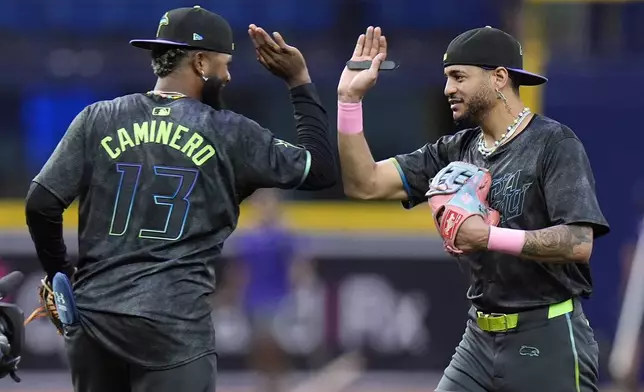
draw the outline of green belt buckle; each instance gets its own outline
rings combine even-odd
[[[494,313],[490,314],[484,314],[480,312],[477,312],[477,324],[482,330],[490,332],[505,332],[512,329],[516,328],[518,321],[518,314],[498,314]]]

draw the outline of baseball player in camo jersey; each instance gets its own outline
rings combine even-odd
[[[269,35],[264,29],[250,24],[248,31],[258,61],[269,71],[283,80],[290,91],[298,146],[281,139],[249,118],[223,108],[222,90],[231,79],[229,67],[234,47],[232,28],[223,17],[198,6],[172,9],[161,17],[155,38],[131,40],[132,46],[149,51],[157,81],[152,91],[135,93],[88,105],[74,119],[52,155],[33,181],[26,199],[26,219],[36,252],[46,274],[38,291],[45,309],[32,315],[48,316],[63,336],[75,392],[211,392],[216,389],[217,357],[210,299],[215,291],[215,267],[225,242],[237,227],[241,202],[260,188],[312,190],[327,189],[335,184],[336,168],[326,113],[300,50],[288,45],[279,33]],[[69,262],[63,237],[63,213],[77,198],[79,202],[78,262]],[[74,281],[65,300],[64,312],[51,312],[53,281],[66,274]],[[75,315],[64,320],[59,314]]]
[[[376,81],[380,64],[387,56],[387,42],[379,27],[370,27],[358,40],[352,60],[372,62],[370,69],[361,71],[344,70],[338,88],[338,138],[345,193],[353,199],[401,200],[406,208],[428,201],[448,253],[466,256],[471,267],[471,283],[467,294],[472,303],[464,335],[436,391],[550,391],[597,391],[598,365],[598,346],[579,299],[589,297],[592,291],[589,263],[594,239],[609,232],[609,227],[598,204],[592,170],[582,143],[570,128],[541,114],[532,113],[519,98],[519,86],[543,85],[548,79],[523,70],[521,44],[507,33],[490,27],[478,28],[462,33],[450,43],[444,56],[445,90],[455,122],[467,120],[477,126],[427,144],[414,152],[375,162],[363,134],[361,100]]]

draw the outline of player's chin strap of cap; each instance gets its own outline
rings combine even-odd
[[[477,312],[477,324],[481,330],[489,332],[503,332],[514,329],[519,325],[521,313],[507,314],[493,313],[489,314],[481,312]],[[547,319],[551,319],[572,312],[574,307],[573,300],[569,298],[569,300],[555,304],[549,305],[548,310]]]

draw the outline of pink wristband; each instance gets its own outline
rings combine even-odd
[[[363,131],[363,125],[362,104],[361,102],[355,103],[350,103],[338,102],[338,108],[337,127],[339,133],[350,134],[356,134]]]
[[[525,231],[496,227],[491,225],[488,242],[488,250],[495,251],[513,255],[519,255],[522,251],[525,241]]]

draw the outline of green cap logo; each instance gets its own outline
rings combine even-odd
[[[167,11],[162,17],[159,22],[159,24],[157,32],[157,38],[159,37],[161,30],[162,27],[165,26],[169,25],[169,21],[168,14]]]

